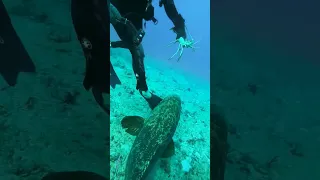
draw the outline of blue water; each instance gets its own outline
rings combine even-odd
[[[185,49],[183,57],[179,63],[175,61],[177,58],[170,61],[167,60],[174,54],[177,49],[177,44],[170,47],[166,47],[169,43],[175,40],[176,35],[169,29],[174,26],[167,16],[163,7],[161,9],[158,5],[158,1],[153,3],[155,10],[155,16],[159,21],[157,25],[155,25],[151,22],[147,22],[145,31],[146,33],[143,43],[146,55],[152,57],[152,61],[159,61],[165,64],[173,64],[176,69],[182,69],[193,76],[199,77],[199,79],[210,80],[210,16],[209,1],[207,0],[200,4],[197,4],[197,8],[194,8],[194,4],[193,1],[176,1],[175,3],[178,10],[182,15],[186,21],[186,25],[194,41],[201,41],[196,46],[201,47],[194,52],[191,50]],[[110,39],[115,40],[119,39],[111,26],[112,29]]]

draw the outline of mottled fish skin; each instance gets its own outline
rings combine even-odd
[[[127,160],[125,176],[125,180],[145,180],[149,173],[163,153],[166,148],[171,140],[175,132],[180,118],[181,106],[181,100],[179,96],[174,95],[163,99],[161,103],[153,110],[150,117],[144,121],[145,123],[142,129],[136,138],[134,142]]]

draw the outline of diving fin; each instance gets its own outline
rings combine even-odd
[[[152,93],[152,96],[149,98],[145,98],[148,103],[149,107],[153,110],[157,105],[159,105],[162,100],[163,99],[158,96]]]
[[[142,128],[144,123],[144,119],[142,117],[138,116],[127,116],[123,118],[121,122],[122,126],[122,128],[126,129],[126,132],[134,136],[137,136],[140,132]]]
[[[117,75],[113,67],[111,61],[110,63],[110,84],[113,89],[115,88],[117,84],[121,85],[121,81]]]
[[[5,7],[2,1],[0,3],[0,56],[1,54],[0,63],[0,74],[4,79],[9,86],[15,86],[17,83],[18,76],[20,72],[28,72],[35,73],[36,69],[35,65],[32,60],[25,48],[14,28],[11,22],[11,20]]]
[[[108,93],[102,93],[104,92],[100,91],[100,89],[95,87],[94,85],[91,90],[95,100],[102,109],[109,115],[110,115],[110,94]]]

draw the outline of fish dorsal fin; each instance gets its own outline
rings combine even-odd
[[[175,153],[175,148],[173,140],[171,138],[171,140],[164,152],[163,151],[162,158],[168,158],[174,155]]]
[[[123,118],[121,122],[122,128],[126,129],[126,132],[134,136],[137,136],[140,132],[142,128],[144,123],[144,119],[142,117],[138,116],[127,116]]]

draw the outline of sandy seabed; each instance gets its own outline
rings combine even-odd
[[[147,63],[146,69],[149,88],[156,94],[161,97],[166,97],[173,94],[179,95],[183,101],[181,116],[176,132],[173,138],[175,145],[175,155],[168,159],[162,159],[157,165],[161,167],[156,169],[155,179],[209,179],[210,155],[210,92],[209,83],[205,84],[196,81],[197,78],[189,78],[180,71],[165,65],[157,65],[152,58],[146,58]],[[111,90],[111,135],[111,176],[115,179],[121,179],[124,175],[125,161],[135,137],[133,137],[125,132],[121,126],[121,119],[126,116],[133,115],[147,118],[150,114],[151,110],[147,103],[137,91],[135,91],[136,81],[131,66],[131,57],[129,53],[124,51],[115,50],[112,54],[111,60],[117,73],[121,80],[122,85],[117,85],[115,89]],[[190,164],[191,168],[188,172],[183,171],[182,165],[182,161],[186,161]]]

